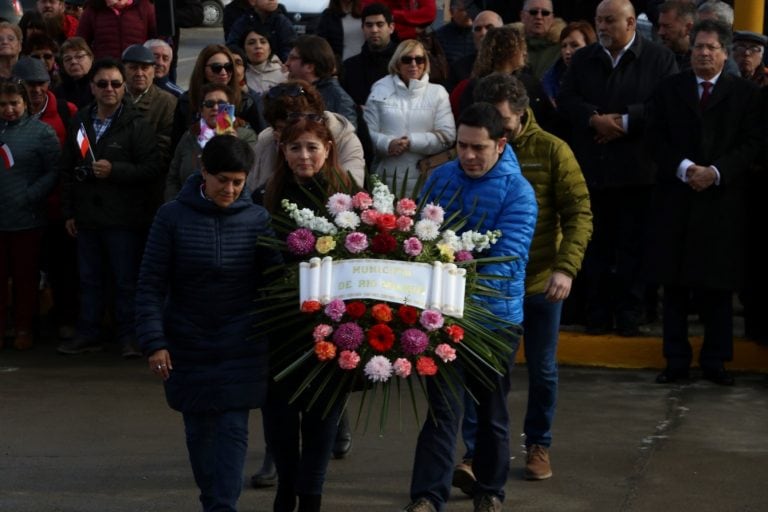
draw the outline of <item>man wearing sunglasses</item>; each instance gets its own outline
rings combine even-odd
[[[455,62],[450,65],[449,76],[449,80],[446,88],[450,93],[456,85],[463,80],[469,78],[475,62],[479,49],[486,34],[491,28],[497,28],[503,26],[504,22],[501,16],[492,10],[485,10],[478,13],[474,18],[472,24],[472,33],[474,50],[471,54],[458,58]]]
[[[158,154],[154,130],[138,111],[123,100],[125,93],[125,72],[122,64],[112,59],[102,59],[95,62],[89,75],[94,102],[80,110],[70,124],[68,136],[62,155],[62,208],[68,233],[77,239],[81,298],[79,319],[75,338],[59,345],[58,351],[63,354],[77,354],[102,350],[102,323],[107,290],[114,290],[114,335],[121,348],[122,357],[141,357],[136,344],[134,321],[134,298],[138,271],[146,233],[156,209],[155,188],[164,171]],[[106,274],[112,282],[106,283]]]
[[[524,4],[520,16],[525,32],[527,48],[528,62],[532,73],[537,79],[541,80],[546,71],[556,62],[560,55],[559,34],[550,34],[554,21],[553,5],[551,0],[527,0]]]

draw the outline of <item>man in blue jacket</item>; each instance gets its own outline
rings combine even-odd
[[[447,217],[460,209],[469,217],[466,225],[481,231],[499,229],[502,233],[501,240],[491,248],[489,256],[513,256],[514,260],[483,266],[481,274],[504,276],[505,280],[494,280],[484,283],[499,290],[499,297],[485,298],[484,306],[503,321],[519,324],[523,321],[523,308],[525,269],[537,216],[537,205],[533,189],[523,176],[518,162],[504,135],[504,120],[492,104],[476,103],[464,111],[459,120],[457,143],[458,159],[436,169],[425,184],[425,190],[430,191],[428,200],[443,202]],[[475,512],[500,512],[509,468],[509,421],[506,402],[510,386],[510,371],[514,361],[511,355],[504,363],[502,375],[488,369],[483,377],[494,384],[491,389],[480,382],[476,375],[464,373],[464,383],[477,400],[478,426],[474,461],[476,481],[473,491]],[[431,414],[422,427],[417,444],[410,492],[412,501],[403,511],[408,512],[437,512],[443,510],[450,494],[458,426],[462,410],[462,396],[440,389],[431,378],[427,383]],[[512,348],[516,348],[520,334],[519,329],[509,328],[503,332]],[[449,200],[458,194],[458,201]]]

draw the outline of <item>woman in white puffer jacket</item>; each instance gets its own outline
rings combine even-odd
[[[411,196],[419,173],[417,163],[421,159],[448,149],[455,144],[456,129],[447,91],[440,85],[429,83],[429,59],[426,51],[420,42],[410,39],[400,43],[390,60],[389,67],[390,74],[374,83],[364,109],[364,118],[369,129],[375,154],[373,169],[380,177],[386,174],[388,182],[396,171],[400,184],[408,171],[406,193]]]

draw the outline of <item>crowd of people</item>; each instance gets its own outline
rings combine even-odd
[[[698,314],[706,331],[698,361],[703,378],[724,386],[735,383],[725,364],[733,357],[733,295],[743,303],[746,336],[765,343],[768,337],[757,237],[764,215],[759,205],[767,160],[768,81],[765,34],[733,30],[733,7],[719,0],[557,2],[552,0],[446,0],[451,20],[433,31],[436,1],[331,0],[314,34],[298,36],[276,0],[236,0],[225,6],[222,38],[200,49],[186,91],[175,83],[179,34],[161,34],[151,0],[41,0],[15,24],[0,20],[0,280],[9,285],[0,296],[0,342],[21,351],[34,347],[40,284],[50,287],[61,355],[97,352],[113,339],[124,358],[148,357],[150,370],[164,381],[168,404],[183,414],[190,460],[204,510],[234,510],[242,487],[249,410],[262,407],[266,448],[264,467],[250,479],[254,487],[277,485],[274,512],[318,512],[329,460],[346,456],[352,441],[341,396],[321,414],[302,400],[290,402],[292,380],[274,383],[268,355],[280,334],[254,339],[252,303],[268,280],[264,269],[295,257],[256,244],[261,237],[276,237],[270,218],[285,197],[314,210],[305,190],[328,194],[364,186],[367,173],[400,181],[404,194],[443,202],[449,213],[463,204],[475,205],[467,225],[505,233],[496,253],[516,260],[483,269],[507,279],[487,308],[520,328],[503,333],[512,350],[503,375],[488,374],[493,390],[464,375],[467,396],[447,395],[427,381],[431,414],[418,437],[407,512],[443,512],[453,485],[474,499],[475,512],[501,511],[509,466],[510,414],[506,406],[510,375],[521,340],[528,367],[528,402],[524,417],[526,480],[548,479],[553,473],[549,456],[558,391],[557,346],[560,323],[582,324],[587,333],[634,337],[661,312],[665,369],[655,378],[661,385],[689,378],[694,355],[688,340],[688,315]],[[174,2],[185,27],[203,15],[198,1]],[[460,431],[467,450],[458,465],[452,459]]]

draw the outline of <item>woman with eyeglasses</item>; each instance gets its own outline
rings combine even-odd
[[[229,105],[233,105],[234,95],[232,89],[227,85],[216,83],[207,83],[201,88],[202,98],[199,107],[199,121],[191,126],[180,139],[171,162],[165,185],[165,201],[171,201],[176,197],[189,177],[200,172],[201,166],[200,154],[207,143],[217,132],[217,120],[220,113]],[[235,118],[233,127],[236,136],[249,144],[253,149],[256,145],[256,133],[241,119]]]
[[[8,297],[7,282],[12,277],[13,285],[15,338],[12,346],[20,351],[33,347],[33,323],[38,305],[37,298],[40,274],[39,261],[44,226],[47,222],[46,199],[58,180],[58,163],[60,156],[60,146],[54,131],[50,126],[28,115],[27,110],[29,103],[24,86],[16,82],[2,82],[0,86],[0,186],[0,281],[3,285],[0,291],[0,349],[6,330]]]
[[[82,37],[93,50],[96,60],[106,57],[110,57],[119,60],[124,50],[132,44],[143,44],[146,40],[158,37],[154,5],[148,0],[89,0],[85,5],[84,10],[79,20],[77,30],[77,36]]]
[[[266,402],[262,409],[266,441],[277,469],[277,490],[272,512],[294,512],[298,499],[298,510],[305,512],[319,512],[325,476],[337,433],[337,425],[346,396],[332,397],[333,402],[329,404],[323,398],[312,405],[313,391],[308,390],[291,403],[292,397],[313,363],[309,363],[278,382],[270,380]],[[302,208],[314,209],[319,214],[326,215],[311,198],[318,198],[325,205],[325,198],[337,192],[349,192],[354,185],[346,174],[340,173],[336,149],[331,132],[321,120],[303,116],[288,124],[281,130],[277,166],[264,191],[263,204],[270,213],[278,213],[282,199],[287,199]],[[271,372],[274,376],[281,371],[280,362],[295,360],[295,355],[289,349],[297,344],[286,342],[296,336],[295,324],[303,321],[297,312],[295,319],[285,321],[283,329],[271,335],[273,342],[270,353],[271,360],[275,362]],[[284,260],[298,262],[296,255],[284,254]],[[288,233],[278,233],[280,238]]]
[[[283,64],[272,48],[269,31],[261,25],[253,24],[238,45],[246,51],[247,63],[245,74],[248,86],[255,91],[263,94],[272,87],[287,80],[288,74],[284,69]]]
[[[81,108],[91,103],[93,99],[88,75],[94,62],[93,53],[83,38],[79,37],[74,37],[65,41],[61,46],[61,57],[62,61],[61,84],[53,90],[57,97],[61,97]]]
[[[10,79],[12,76],[12,70],[19,57],[21,50],[22,34],[19,27],[3,20],[0,24],[0,79]]]
[[[376,157],[373,166],[374,171],[381,176],[391,177],[396,174],[399,182],[407,180],[406,195],[412,195],[419,177],[418,160],[443,151],[455,145],[456,129],[447,92],[443,86],[429,82],[430,63],[424,47],[420,42],[412,39],[400,42],[389,63],[389,75],[374,83],[364,109],[364,118],[368,126]]]

